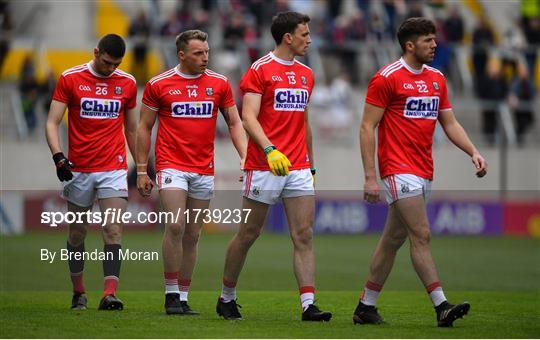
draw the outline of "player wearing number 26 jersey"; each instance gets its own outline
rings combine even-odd
[[[125,43],[119,35],[109,34],[101,38],[94,52],[94,59],[88,63],[68,69],[61,75],[53,96],[47,121],[46,136],[56,167],[57,176],[64,186],[62,196],[68,203],[68,211],[73,212],[85,212],[91,209],[97,196],[102,213],[112,208],[119,212],[127,210],[127,176],[126,141],[132,154],[134,154],[136,126],[135,110],[137,91],[134,77],[118,69],[125,52]],[[117,222],[106,218],[102,233],[105,253],[110,254],[103,262],[104,278],[104,295],[99,305],[99,309],[108,310],[121,310],[124,304],[116,296],[120,273],[121,261],[120,255],[122,226]],[[86,296],[83,281],[84,261],[80,255],[85,249],[84,241],[89,221],[80,222],[69,224],[69,235],[66,247],[69,253],[69,266],[73,288],[72,309],[86,309]],[[68,158],[62,153],[58,129],[67,108],[68,114],[68,127],[69,147]]]

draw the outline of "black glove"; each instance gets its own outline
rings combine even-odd
[[[75,165],[67,158],[66,158],[62,152],[59,152],[53,155],[53,161],[55,162],[57,175],[58,179],[62,182],[63,181],[68,181],[72,179],[73,175],[70,169],[74,167]]]

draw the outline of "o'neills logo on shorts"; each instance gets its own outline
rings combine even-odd
[[[417,119],[431,119],[436,120],[438,115],[439,107],[439,97],[435,96],[430,97],[408,97],[406,101],[404,112],[404,116],[408,118]]]
[[[172,102],[171,106],[172,117],[185,118],[211,118],[213,109],[213,101],[201,101],[199,102]]]
[[[293,88],[289,89],[285,88],[275,89],[274,94],[274,110],[279,111],[304,111],[308,102],[309,96],[308,91],[304,89],[297,89]]]
[[[117,100],[107,99],[85,98],[81,98],[80,107],[80,117],[84,118],[97,119],[118,119],[121,107],[121,101]]]

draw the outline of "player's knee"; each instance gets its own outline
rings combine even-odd
[[[170,237],[175,240],[180,241],[184,235],[185,227],[184,223],[171,223],[173,224],[168,224],[166,227],[166,232],[169,236]]]
[[[200,233],[198,232],[188,232],[186,231],[183,236],[183,244],[189,246],[196,246],[198,242],[200,237]]]
[[[387,238],[386,243],[391,249],[396,250],[400,248],[403,244],[405,241],[407,237],[407,233],[402,233],[398,234],[392,235]]]
[[[411,234],[410,240],[412,245],[424,246],[429,244],[431,236],[431,234],[429,230],[429,228],[422,228],[422,230],[418,231],[414,232],[416,233]]]
[[[313,229],[310,227],[305,227],[297,230],[292,233],[292,237],[295,247],[310,247],[312,243],[313,235]]]
[[[238,233],[237,236],[238,240],[245,246],[251,246],[260,235],[261,233],[261,229],[259,228],[248,228]]]
[[[106,244],[117,244],[121,243],[121,228],[120,226],[115,224],[110,224],[112,225],[107,225],[103,227],[103,236]]]
[[[84,242],[86,235],[86,229],[81,228],[79,229],[71,229],[69,232],[69,243],[74,246],[77,246]]]

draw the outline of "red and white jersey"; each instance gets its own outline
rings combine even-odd
[[[146,85],[142,101],[144,105],[158,113],[159,121],[155,150],[156,160],[156,170],[173,169],[207,175],[214,175],[214,147],[215,131],[218,109],[231,107],[235,105],[230,84],[226,77],[207,69],[203,74],[195,75],[181,74],[178,66],[151,79]]]
[[[135,78],[131,75],[118,69],[106,77],[99,74],[92,68],[92,62],[65,70],[60,77],[52,99],[67,104],[68,110],[68,128],[69,146],[68,157],[75,165],[74,172],[97,172],[122,169],[127,169],[125,139],[123,129],[126,110],[133,109],[136,105],[137,88]]]
[[[444,75],[436,69],[426,65],[420,70],[413,69],[401,59],[380,69],[370,81],[367,92],[366,103],[386,109],[378,127],[378,155],[379,169],[381,178],[394,174],[413,174],[432,181],[433,175],[432,142],[439,111],[451,110],[451,105],[448,98],[446,81]]]
[[[310,164],[305,139],[305,113],[314,84],[313,72],[309,67],[295,60],[289,61],[279,59],[272,52],[256,61],[246,72],[240,82],[240,88],[244,94],[250,93],[262,95],[258,120],[265,134],[275,147],[288,157],[292,165],[291,170],[310,168]],[[264,151],[250,138],[248,142],[247,155],[244,170],[269,170]]]

